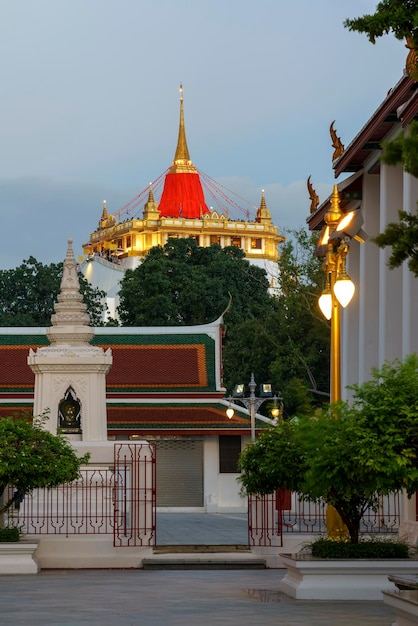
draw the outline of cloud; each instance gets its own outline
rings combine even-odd
[[[0,251],[0,269],[14,268],[31,255],[43,263],[60,262],[65,258],[68,236],[73,238],[75,255],[82,254],[82,244],[88,241],[89,233],[95,230],[102,211],[102,202],[105,198],[110,206],[120,207],[125,203],[126,197],[123,192],[97,184],[69,181],[60,181],[36,178],[18,178],[10,180],[0,179],[0,217],[3,236]]]

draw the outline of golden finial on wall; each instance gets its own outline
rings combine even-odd
[[[334,128],[334,126],[335,120],[331,123],[330,128],[330,133],[332,141],[332,146],[334,149],[333,158],[332,156],[332,161],[334,161],[340,157],[343,154],[344,150],[344,146],[341,141],[339,137],[338,137]]]
[[[311,199],[310,212],[311,214],[315,212],[319,204],[319,198],[317,194],[310,181],[311,177],[310,175],[307,180],[307,185],[310,201]]]

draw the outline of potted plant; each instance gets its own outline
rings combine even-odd
[[[367,510],[377,508],[379,497],[405,489],[410,496],[418,489],[418,356],[413,354],[402,362],[396,361],[373,371],[371,380],[360,386],[352,386],[352,401],[326,406],[308,418],[294,418],[262,433],[253,445],[246,448],[240,456],[241,482],[246,493],[266,494],[282,488],[297,492],[307,500],[323,499],[337,511],[347,532],[338,539],[357,545],[360,540],[360,525],[362,517]],[[310,555],[285,555],[283,559],[289,571],[281,587],[295,597],[337,597],[332,589],[339,586],[340,597],[347,598],[350,594],[359,599],[376,595],[378,587],[391,571],[406,572],[418,567],[418,563],[409,559],[391,560],[384,558],[384,545],[377,563],[384,572],[383,578],[371,572],[371,559],[357,559],[357,569],[348,558],[334,558],[324,559]],[[359,568],[364,571],[364,580],[368,579],[374,590],[367,595],[366,583],[359,582],[360,573],[353,574]],[[336,575],[351,571],[351,580],[338,581]],[[317,581],[306,582],[304,570],[308,570],[317,577]]]
[[[0,574],[23,573],[35,573],[39,570],[34,555],[38,545],[38,541],[21,540],[21,533],[19,528],[5,520],[10,512],[13,507],[17,507],[24,497],[37,488],[51,487],[74,480],[78,477],[80,466],[88,462],[89,455],[78,458],[70,444],[62,435],[53,435],[42,427],[48,415],[43,415],[30,421],[14,417],[0,418]],[[14,487],[11,495],[6,497],[8,486]]]

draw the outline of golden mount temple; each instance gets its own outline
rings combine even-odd
[[[182,238],[193,237],[202,248],[218,243],[221,247],[236,246],[243,250],[248,261],[265,269],[273,292],[277,286],[278,245],[286,239],[278,233],[278,229],[272,222],[263,191],[259,208],[254,207],[254,218],[250,220],[250,211],[243,211],[236,201],[230,199],[216,182],[195,167],[190,158],[186,137],[184,118],[183,89],[180,85],[180,117],[177,146],[171,167],[126,205],[114,214],[109,214],[105,201],[97,228],[83,246],[87,259],[82,266],[82,272],[93,286],[103,289],[107,293],[109,313],[114,315],[120,281],[125,270],[136,268],[152,247],[165,245],[169,238]],[[202,184],[202,180],[217,207],[208,206]],[[245,214],[246,219],[230,219],[234,210]],[[133,217],[136,210],[144,201],[142,216]],[[163,186],[158,204],[155,199],[158,186]]]

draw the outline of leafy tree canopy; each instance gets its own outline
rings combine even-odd
[[[193,325],[213,322],[228,308],[232,295],[232,304],[226,320],[228,326],[244,319],[250,319],[267,313],[272,305],[268,290],[269,285],[265,271],[252,265],[244,257],[244,253],[238,248],[232,247],[221,248],[218,244],[207,247],[200,247],[194,238],[174,239],[168,240],[164,247],[158,246],[151,249],[139,267],[127,271],[121,283],[119,314],[123,325],[155,326],[178,325]]]
[[[374,44],[377,38],[392,32],[398,40],[409,39],[416,49],[418,46],[418,8],[416,0],[383,0],[378,3],[374,14],[367,14],[354,19],[348,19],[344,21],[344,26],[351,31],[355,31],[366,34],[370,42]]]
[[[392,251],[387,263],[391,269],[398,267],[408,258],[408,268],[418,277],[418,215],[409,213],[405,211],[398,211],[399,222],[390,222],[382,233],[371,239],[381,248],[388,246],[392,246]]]
[[[400,164],[402,164],[406,172],[418,178],[418,121],[414,120],[408,125],[408,133],[406,136],[402,131],[394,140],[382,143],[383,152],[381,158],[384,163],[394,166]]]
[[[44,265],[31,256],[15,269],[7,270],[0,270],[0,326],[49,326],[62,279],[63,263]],[[93,326],[102,324],[102,317],[104,309],[103,300],[105,293],[93,288],[80,272],[79,276],[80,284],[80,290],[87,305]]]
[[[286,414],[290,415],[311,412],[313,403],[329,400],[329,354],[330,332],[329,326],[318,309],[318,299],[323,287],[323,274],[320,263],[314,256],[317,236],[302,229],[285,232],[287,239],[281,246],[278,269],[279,293],[273,300],[274,307],[271,312],[242,322],[228,330],[224,351],[224,363],[225,385],[230,392],[236,382],[248,382],[253,371],[257,383],[272,382],[274,387],[283,397]]]
[[[80,465],[88,463],[89,454],[78,459],[69,442],[59,435],[54,435],[42,428],[43,421],[48,417],[44,415],[30,423],[26,421],[10,417],[0,419],[0,514],[6,511],[13,503],[36,488],[51,487],[75,480],[79,474]],[[15,490],[14,496],[1,506],[2,498],[7,485],[13,486]]]
[[[304,498],[312,500],[320,498],[333,505],[348,528],[352,542],[358,542],[361,517],[367,509],[375,507],[379,496],[405,489],[410,496],[418,487],[418,356],[413,354],[402,362],[396,361],[373,371],[371,380],[360,386],[352,386],[353,398],[351,403],[343,402],[318,410],[312,418],[300,417],[261,433],[254,444],[245,449],[240,458],[241,480],[244,490],[250,493],[270,493],[279,488],[286,488],[299,492]]]
[[[381,249],[391,245],[392,251],[387,263],[392,270],[400,265],[408,259],[408,268],[418,277],[418,215],[401,210],[398,213],[400,222],[389,222],[384,231],[372,239]],[[382,161],[393,166],[402,164],[405,170],[413,176],[418,178],[418,122],[414,121],[409,125],[408,136],[400,133],[398,137],[392,141],[383,143]]]

